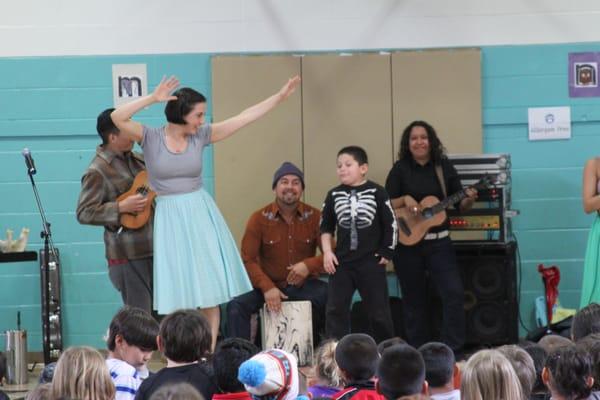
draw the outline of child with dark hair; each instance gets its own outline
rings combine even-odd
[[[600,333],[593,333],[581,339],[576,343],[576,347],[582,350],[582,351],[590,356],[592,363],[592,375],[594,379],[594,384],[592,387],[592,391],[600,391]]]
[[[524,349],[531,357],[533,361],[536,374],[536,378],[532,388],[532,392],[530,396],[530,400],[545,400],[549,398],[549,394],[546,387],[543,382],[541,377],[542,371],[544,367],[547,353],[542,347],[536,344],[526,346]]]
[[[593,383],[591,359],[587,354],[574,346],[559,348],[547,357],[542,374],[542,379],[550,391],[552,400],[571,400],[600,399],[600,397],[592,393],[592,387]]]
[[[216,388],[205,367],[199,362],[210,353],[211,345],[211,330],[206,318],[198,310],[178,310],[166,316],[161,323],[157,340],[158,348],[167,360],[167,366],[161,370],[147,378],[140,386],[135,400],[148,400],[152,394],[162,386],[169,383],[188,382],[202,394],[205,399],[210,399],[215,392]]]
[[[205,400],[195,387],[187,383],[183,382],[177,383],[164,385],[151,396],[150,400]]]
[[[528,399],[531,395],[536,376],[535,368],[533,360],[529,354],[524,350],[516,345],[505,345],[496,349],[500,352],[509,360],[520,382],[524,398]]]
[[[390,347],[394,345],[401,344],[406,344],[405,340],[397,336],[381,341],[378,345],[378,352],[381,356],[385,350]]]
[[[456,365],[454,353],[450,347],[443,343],[439,342],[431,342],[425,344],[418,349],[424,361],[426,374],[425,378],[428,384],[430,397],[435,400],[460,400],[460,383],[458,382],[460,373]]]
[[[369,335],[357,333],[344,336],[338,343],[335,350],[335,359],[343,379],[346,383],[345,388],[330,397],[335,400],[348,400],[352,398],[356,400],[365,399],[383,399],[383,397],[376,392],[374,379],[379,359],[379,355],[375,341]]]
[[[428,386],[425,378],[426,370],[424,361],[421,353],[408,344],[399,344],[390,347],[384,351],[377,369],[377,392],[383,395],[386,400],[395,400],[407,396],[415,396],[428,393]]]
[[[326,308],[326,336],[338,339],[350,332],[350,315],[349,310],[354,292],[358,291],[368,311],[375,338],[379,342],[393,336],[394,332],[389,303],[388,289],[385,267],[393,255],[397,240],[397,228],[395,216],[390,203],[388,195],[384,188],[366,178],[368,170],[368,159],[365,150],[357,146],[350,146],[340,149],[337,158],[337,173],[340,184],[329,191],[324,202],[320,227],[325,271],[331,275],[328,281],[328,296]],[[333,234],[337,235],[335,253],[332,247]]]
[[[4,353],[0,352],[0,385],[2,384],[4,380],[6,375],[7,365],[7,361],[6,357]],[[9,396],[1,390],[0,391],[0,400],[9,400]]]
[[[133,399],[143,380],[147,375],[147,364],[151,357],[153,351],[157,349],[156,340],[158,332],[158,324],[148,312],[136,307],[125,306],[119,310],[110,323],[107,341],[107,345],[109,352],[106,363],[116,388],[115,400],[126,400]]]
[[[229,338],[220,342],[217,347],[212,359],[215,381],[220,392],[213,395],[213,400],[247,400],[251,399],[250,394],[245,390],[244,386],[238,379],[238,370],[241,364],[259,352],[258,347],[249,341],[241,338]]]
[[[584,337],[590,334],[600,332],[600,304],[596,303],[591,303],[577,311],[573,318],[571,329],[571,339],[575,342]]]

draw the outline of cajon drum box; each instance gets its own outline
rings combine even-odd
[[[313,352],[312,311],[310,301],[287,301],[282,303],[282,307],[281,312],[277,313],[268,312],[266,304],[261,311],[261,328],[263,349],[270,349],[272,348],[281,349],[295,355],[298,360],[298,366],[312,365]]]

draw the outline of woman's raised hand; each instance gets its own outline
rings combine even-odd
[[[301,78],[297,75],[288,80],[286,84],[281,88],[279,92],[279,96],[282,101],[288,98],[295,91],[299,84],[301,80]]]
[[[170,94],[180,85],[179,80],[174,76],[167,78],[164,75],[159,85],[155,89],[153,93],[154,98],[158,102],[164,102],[177,99],[177,97]]]

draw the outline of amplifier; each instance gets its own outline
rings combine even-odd
[[[453,209],[448,210],[452,241],[469,241],[478,240],[490,242],[500,242],[505,243],[512,240],[511,218],[519,213],[510,209],[511,199],[511,176],[510,169],[511,163],[509,154],[478,154],[470,155],[455,154],[447,156],[456,169],[464,187],[474,184],[484,176],[491,176],[494,182],[493,186],[478,191],[477,201],[469,211],[461,213]]]
[[[501,220],[499,215],[491,215],[487,216],[483,215],[466,215],[462,216],[458,215],[449,217],[450,228],[453,230],[499,230],[501,227]]]

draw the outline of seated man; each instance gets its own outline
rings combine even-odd
[[[313,330],[315,337],[324,325],[324,313],[327,300],[327,284],[318,279],[318,274],[324,270],[322,256],[316,254],[320,234],[319,229],[320,211],[300,201],[304,188],[303,173],[292,163],[284,162],[274,175],[272,186],[276,198],[274,202],[253,213],[249,220],[242,240],[241,251],[243,260],[254,290],[233,299],[227,305],[228,337],[239,337],[250,340],[250,319],[265,303],[270,311],[280,312],[282,300],[306,300],[312,302],[313,322]]]

